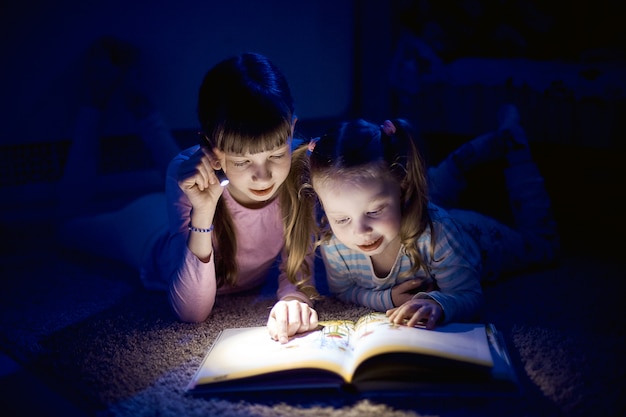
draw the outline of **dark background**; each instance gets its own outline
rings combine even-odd
[[[197,88],[205,71],[222,58],[248,50],[265,53],[283,69],[292,87],[301,119],[314,119],[355,115],[378,120],[400,112],[394,87],[403,82],[394,69],[394,58],[399,52],[399,42],[408,33],[424,41],[433,54],[446,63],[463,57],[504,58],[524,57],[533,60],[584,63],[624,61],[626,40],[618,1],[465,0],[323,1],[312,2],[277,0],[259,2],[251,0],[222,1],[188,0],[178,2],[141,0],[129,1],[26,0],[3,3],[0,9],[2,75],[0,79],[2,95],[0,111],[4,119],[0,133],[0,144],[58,141],[69,138],[77,106],[77,91],[80,87],[80,58],[87,47],[101,36],[112,35],[138,46],[142,53],[143,79],[172,129],[196,129],[195,104]],[[133,130],[124,115],[117,114],[113,104],[105,133],[123,134]],[[433,70],[421,56],[415,63],[418,76]],[[587,79],[601,76],[598,69],[587,68]],[[612,100],[616,94],[623,100],[624,91],[612,91]],[[455,130],[453,121],[447,129]]]
[[[120,273],[116,265],[77,256],[59,257],[47,215],[53,207],[55,186],[63,170],[80,92],[80,62],[85,49],[100,36],[112,35],[140,47],[144,81],[176,137],[186,145],[196,132],[195,107],[197,89],[205,70],[224,58],[250,49],[264,53],[283,69],[294,92],[301,127],[306,134],[317,135],[329,122],[346,117],[364,117],[378,122],[393,116],[409,117],[424,134],[435,160],[460,143],[496,127],[496,107],[511,101],[518,107],[536,159],[553,200],[567,261],[562,268],[528,275],[487,288],[491,312],[508,334],[521,336],[510,343],[545,396],[577,417],[622,404],[620,361],[624,339],[619,300],[622,279],[626,164],[625,36],[621,1],[491,1],[487,0],[375,1],[335,1],[240,0],[228,1],[26,0],[1,3],[0,10],[0,197],[0,230],[4,243],[0,271],[3,286],[0,316],[2,350],[22,365],[45,374],[36,364],[50,359],[40,353],[42,343],[69,365],[80,386],[98,393],[99,384],[115,384],[116,367],[92,371],[103,380],[90,381],[91,370],[82,371],[80,359],[98,351],[105,362],[120,355],[99,348],[118,346],[106,336],[123,327],[142,338],[136,328],[161,326],[161,305],[142,289],[125,303],[119,300],[128,285],[138,286],[134,270]],[[107,110],[102,142],[103,172],[108,173],[146,169],[150,161],[136,159],[142,147],[129,117],[119,110],[119,96]],[[496,165],[472,174],[472,187],[463,203],[493,216],[503,216],[508,204],[502,190],[501,166]],[[10,369],[18,365],[0,356],[1,383],[17,392],[38,392],[37,401],[17,396],[17,403],[54,411],[54,404],[31,376]],[[555,332],[542,333],[541,328],[561,330],[568,338],[548,340]],[[190,333],[175,322],[172,339]],[[139,345],[135,353],[143,359],[143,346],[161,346],[151,340]],[[100,317],[100,303],[119,303]],[[575,410],[580,391],[589,404]],[[25,380],[14,386],[14,374]],[[10,390],[0,400],[13,400]],[[97,298],[91,310],[84,305]],[[623,408],[610,409],[616,416]]]
[[[195,109],[197,89],[206,70],[224,58],[247,50],[266,54],[284,70],[292,88],[303,135],[317,136],[333,120],[360,116],[377,122],[396,115],[410,119],[428,140],[434,162],[463,141],[496,128],[496,109],[507,101],[517,105],[537,161],[544,175],[565,234],[589,221],[588,197],[605,212],[592,220],[603,231],[621,224],[626,132],[626,38],[619,1],[457,0],[332,1],[240,0],[226,2],[191,0],[176,2],[137,0],[82,1],[78,0],[4,2],[0,10],[1,101],[0,156],[0,185],[5,195],[2,214],[7,223],[36,222],[54,198],[54,185],[62,173],[79,101],[82,57],[86,49],[100,37],[110,35],[138,46],[141,52],[142,80],[182,146],[195,142]],[[133,119],[123,111],[120,98],[114,96],[102,127],[103,171],[144,170],[151,162],[135,158],[142,145],[135,135]],[[503,196],[485,188],[470,192],[475,208],[496,215],[508,204]],[[479,173],[475,181],[498,184],[502,177]]]

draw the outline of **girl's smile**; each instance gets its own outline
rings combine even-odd
[[[383,242],[383,236],[382,236],[377,239],[371,243],[361,245],[357,245],[359,249],[360,249],[365,252],[368,252],[376,250]]]
[[[257,196],[262,197],[266,196],[272,193],[273,188],[274,190],[274,185],[273,185],[269,187],[268,188],[260,190],[250,189],[250,192]]]

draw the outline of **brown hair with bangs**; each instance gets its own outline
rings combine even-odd
[[[201,145],[226,152],[239,154],[264,152],[292,143],[292,127],[295,120],[294,103],[289,86],[282,72],[264,55],[253,53],[244,53],[218,63],[206,74],[199,90],[197,114],[203,132]],[[303,281],[302,274],[309,276],[312,270],[305,258],[314,249],[310,233],[309,240],[293,237],[307,231],[295,230],[292,226],[296,221],[293,217],[299,215],[290,209],[298,203],[298,191],[301,172],[293,166],[303,166],[301,161],[307,158],[305,146],[292,152],[292,166],[288,178],[281,186],[278,196],[281,208],[288,258],[286,270],[288,278],[292,283],[299,284]],[[218,244],[216,254],[216,273],[218,286],[236,284],[238,270],[235,258],[237,250],[236,229],[225,203],[219,199],[214,220],[214,233]],[[308,289],[302,289],[313,296],[317,293]]]

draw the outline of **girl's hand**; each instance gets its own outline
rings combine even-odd
[[[426,292],[436,290],[437,286],[434,280],[428,276],[423,278],[417,278],[403,282],[395,286],[391,290],[391,297],[394,306],[400,306],[412,299],[415,294],[419,292]]]
[[[267,327],[272,338],[279,341],[284,344],[288,342],[288,337],[300,333],[312,330],[318,327],[318,316],[316,311],[307,304],[298,300],[293,299],[288,301],[282,300],[277,302],[272,309],[268,318]]]
[[[388,310],[386,314],[391,322],[398,325],[406,325],[412,327],[421,322],[425,325],[426,329],[433,329],[436,325],[443,317],[443,311],[439,303],[430,299],[412,299],[398,307]]]
[[[178,172],[178,184],[182,191],[186,194],[195,210],[201,210],[208,206],[215,207],[223,191],[218,178],[211,164],[212,159],[216,159],[207,148],[201,146],[189,159],[181,163]]]

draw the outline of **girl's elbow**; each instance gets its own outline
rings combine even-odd
[[[205,321],[209,317],[210,312],[206,313],[188,312],[181,312],[175,310],[175,313],[178,318],[178,320],[184,323],[197,324]]]
[[[209,306],[209,309],[189,308],[184,308],[187,306],[182,306],[172,301],[171,303],[171,307],[178,320],[185,323],[200,323],[205,321],[209,316],[212,311],[213,305]]]

